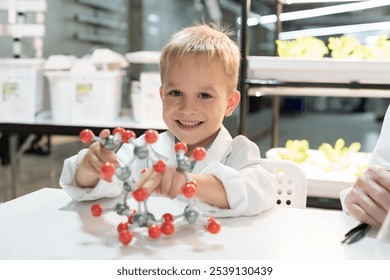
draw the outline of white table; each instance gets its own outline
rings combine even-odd
[[[88,213],[92,202],[74,202],[64,191],[57,189],[43,189],[0,205],[0,259],[55,259],[59,260],[66,259],[88,260],[95,259],[124,259],[149,260],[153,259],[182,260],[257,260],[304,259],[331,260],[354,259],[390,259],[390,245],[377,242],[375,238],[376,231],[372,230],[364,239],[352,245],[340,245],[344,234],[358,222],[339,211],[314,209],[275,208],[263,214],[253,217],[244,217],[219,219],[222,225],[220,233],[213,235],[203,230],[202,225],[178,225],[175,233],[168,237],[164,236],[152,241],[141,230],[129,246],[123,246],[117,240],[116,225],[124,219],[111,211],[98,218],[94,218]],[[148,204],[151,211],[158,218],[167,211],[177,214],[183,211],[183,201],[152,197]],[[106,205],[115,204],[113,200],[106,199],[100,202]]]

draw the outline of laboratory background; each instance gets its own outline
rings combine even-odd
[[[229,26],[234,32],[234,38],[241,47],[244,62],[241,74],[240,88],[242,97],[241,104],[224,123],[232,135],[244,134],[257,144],[264,158],[293,160],[305,172],[308,180],[307,207],[334,209],[340,210],[339,193],[341,189],[348,187],[365,168],[379,135],[385,111],[389,104],[390,70],[390,1],[294,1],[252,0],[248,9],[238,0],[113,0],[109,1],[87,0],[30,0],[0,1],[0,202],[6,202],[43,188],[60,188],[58,182],[64,159],[77,153],[84,146],[77,135],[81,128],[122,126],[142,130],[151,128],[164,130],[159,99],[158,54],[172,33],[195,22],[206,20]]]

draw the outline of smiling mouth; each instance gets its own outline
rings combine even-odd
[[[204,122],[198,121],[186,121],[176,120],[176,123],[180,126],[186,128],[193,128],[198,126]]]

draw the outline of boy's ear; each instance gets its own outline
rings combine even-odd
[[[159,89],[160,98],[162,98],[162,94],[163,90],[161,85]]]
[[[239,103],[240,101],[240,92],[237,90],[235,90],[230,96],[228,99],[225,114],[226,117],[231,116],[231,115]]]

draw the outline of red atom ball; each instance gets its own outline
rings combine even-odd
[[[145,168],[141,170],[141,174],[143,174],[149,169]]]
[[[148,231],[149,236],[153,239],[159,238],[161,234],[161,230],[160,226],[153,224],[149,226]]]
[[[91,130],[87,129],[85,129],[81,131],[79,136],[81,141],[81,142],[86,144],[91,143],[94,136],[94,134]]]
[[[158,138],[158,132],[155,130],[147,130],[145,133],[145,140],[148,144],[152,144],[156,142]]]
[[[184,151],[184,153],[186,153],[188,149],[187,145],[185,143],[179,142],[175,144],[175,153],[178,154],[180,150]]]
[[[119,240],[122,244],[127,245],[130,243],[133,237],[132,233],[128,230],[122,230],[119,234]]]
[[[118,127],[113,130],[113,134],[114,136],[117,132],[118,133],[122,136],[125,132],[125,129],[121,127]]]
[[[131,130],[126,130],[122,135],[122,141],[125,143],[129,143],[130,138],[131,139],[135,139],[136,138],[136,134]]]
[[[198,161],[200,161],[204,159],[206,155],[206,151],[205,148],[201,147],[197,147],[193,150],[192,154],[193,158]]]
[[[114,164],[109,162],[105,162],[107,163],[103,163],[100,170],[100,174],[102,179],[107,181],[110,182],[112,181],[112,178],[115,173],[116,168]]]
[[[158,160],[156,164],[153,165],[153,169],[154,171],[159,173],[163,173],[166,167],[166,165],[164,161],[162,160]]]
[[[131,224],[133,223],[133,218],[136,213],[136,210],[134,209],[132,209],[132,216],[131,214],[128,218],[128,223]]]
[[[92,205],[90,209],[91,211],[92,216],[97,217],[101,216],[101,215],[103,211],[103,209],[101,205],[99,204],[96,204]]]
[[[141,202],[145,200],[147,198],[148,194],[145,188],[141,187],[138,188],[138,189],[133,192],[133,196],[136,201]]]
[[[193,181],[186,183],[183,187],[182,192],[187,198],[191,198],[196,195],[197,189],[197,185],[195,181]]]
[[[123,222],[121,223],[117,226],[117,230],[119,233],[124,230],[128,230],[128,224],[127,222]]]
[[[166,213],[162,216],[165,222],[169,222],[167,221],[172,222],[173,222],[173,218],[172,214],[168,213]]]
[[[164,233],[166,235],[171,235],[174,231],[175,228],[172,222],[168,221],[167,221],[165,222],[164,222],[161,228],[162,233]]]
[[[220,223],[214,219],[212,220],[210,220],[208,224],[207,229],[210,233],[215,234],[217,234],[220,230]]]

